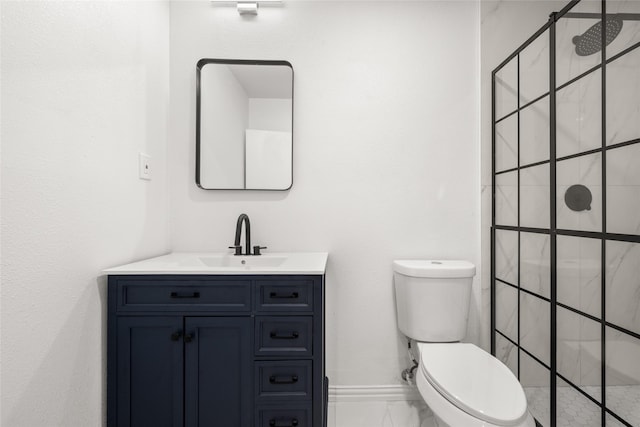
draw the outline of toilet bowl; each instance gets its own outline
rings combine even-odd
[[[510,370],[496,358],[472,344],[460,343],[418,343],[418,351],[420,355],[419,367],[416,375],[418,388],[422,397],[434,413],[439,427],[536,427],[535,421],[528,411],[526,398],[520,384]]]
[[[393,262],[398,324],[400,331],[417,345],[418,355],[417,385],[421,395],[433,412],[439,427],[536,427],[535,421],[528,410],[526,398],[521,385],[508,367],[493,356],[473,344],[461,343],[466,333],[472,279],[475,274],[475,265],[465,261],[433,260],[401,260]]]

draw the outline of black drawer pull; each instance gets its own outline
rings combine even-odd
[[[270,338],[275,339],[296,339],[299,337],[299,333],[297,331],[287,332],[281,332],[274,331],[270,332]]]
[[[191,343],[195,337],[195,334],[186,334],[184,337],[184,342],[187,343]]]
[[[277,299],[295,299],[299,298],[299,293],[297,292],[286,293],[270,292],[270,298]]]
[[[182,331],[176,331],[178,332],[174,332],[171,336],[171,340],[174,341],[178,341],[182,335]]]
[[[269,426],[272,427],[295,427],[299,424],[297,418],[293,418],[287,421],[272,419],[269,422]]]
[[[268,381],[272,384],[293,384],[297,382],[298,380],[298,376],[296,375],[281,376],[277,376],[271,375]]]
[[[170,296],[173,298],[180,299],[178,298],[186,299],[200,298],[200,294],[199,292],[183,293],[175,292],[171,292]]]

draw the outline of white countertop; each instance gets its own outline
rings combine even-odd
[[[314,253],[301,252],[297,253],[265,253],[259,256],[235,256],[229,253],[200,253],[178,252],[103,270],[104,275],[182,274],[244,275],[279,274],[295,275],[302,274],[324,274],[328,255],[322,252]]]

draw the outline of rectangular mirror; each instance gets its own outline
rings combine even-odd
[[[236,190],[288,190],[292,185],[293,68],[288,61],[201,59],[197,64],[196,151],[196,183],[201,188],[211,190],[217,189]]]

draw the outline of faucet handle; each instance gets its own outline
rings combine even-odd
[[[254,251],[253,255],[255,256],[262,255],[261,253],[261,249],[267,249],[266,245],[265,247],[263,247],[258,245],[253,247]]]
[[[235,245],[227,247],[230,249],[234,249],[235,251],[234,255],[239,256],[237,255],[242,255],[242,246],[240,245]]]

